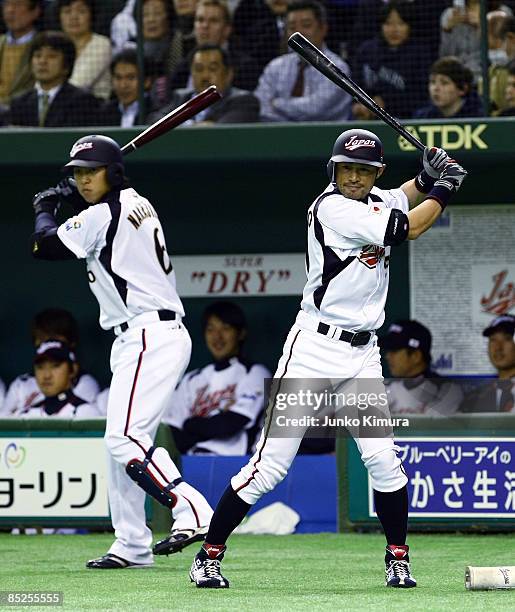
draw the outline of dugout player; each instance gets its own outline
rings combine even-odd
[[[247,361],[241,354],[247,331],[245,315],[240,307],[230,301],[220,301],[209,305],[205,310],[202,317],[203,332],[207,347],[214,361],[202,368],[191,371],[184,376],[176,390],[163,420],[170,425],[178,449],[181,453],[196,454],[209,454],[233,456],[247,454],[253,442],[252,429],[263,408],[264,380],[270,377],[270,373],[265,366]]]
[[[31,322],[31,333],[32,343],[35,349],[42,343],[50,339],[58,340],[68,345],[73,350],[76,357],[79,340],[79,328],[76,320],[69,311],[59,308],[47,308],[35,314]],[[0,406],[0,416],[11,417],[23,413],[31,406],[43,400],[43,395],[32,372],[19,375],[12,381],[8,389],[4,404]],[[73,389],[75,394],[90,404],[94,403],[99,391],[99,385],[95,378],[90,374],[81,369],[79,362],[75,359],[73,365],[74,372]]]
[[[424,149],[423,169],[417,177],[392,190],[379,189],[373,185],[384,172],[382,143],[376,135],[366,130],[354,129],[343,132],[335,141],[328,169],[330,184],[309,208],[307,218],[308,226],[307,281],[303,294],[301,309],[285,343],[275,376],[280,381],[286,378],[352,379],[357,378],[383,379],[375,330],[383,324],[388,284],[390,247],[402,244],[406,239],[415,239],[431,227],[465,178],[467,172],[441,149]],[[225,554],[227,538],[262,495],[275,487],[285,476],[303,437],[281,438],[268,436],[275,406],[273,393],[267,421],[253,457],[232,480],[216,507],[204,544],[192,563],[190,578],[198,587],[227,588],[230,582],[221,574],[220,562]],[[411,573],[406,542],[408,510],[407,479],[392,437],[355,438],[373,487],[375,507],[386,536],[386,585],[393,587],[415,587],[416,582]]]
[[[151,545],[152,534],[145,523],[144,503],[146,492],[171,510],[179,549],[192,542],[202,539],[212,514],[211,508],[202,495],[182,479],[178,469],[164,448],[154,447],[153,440],[164,410],[177,383],[187,367],[191,350],[191,339],[181,320],[185,313],[175,288],[175,276],[167,251],[162,226],[151,203],[127,185],[121,149],[115,141],[104,136],[92,135],[79,139],[72,147],[66,168],[73,171],[77,189],[69,181],[64,186],[43,191],[34,197],[35,231],[31,238],[33,256],[42,259],[86,259],[88,280],[100,307],[100,326],[105,329],[112,329],[116,337],[111,352],[112,379],[109,393],[105,439],[109,454],[109,498],[111,515],[116,539],[106,555],[88,562],[87,567],[93,569],[112,569],[148,567],[153,564]],[[62,199],[70,202],[78,213],[58,227],[55,215]]]

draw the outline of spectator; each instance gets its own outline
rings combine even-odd
[[[285,38],[285,27],[284,20],[288,5],[288,0],[241,0],[234,12],[233,21],[233,34],[235,41],[235,47],[240,51],[256,59],[260,72],[273,59],[287,50]]]
[[[439,56],[456,56],[465,66],[471,70],[476,81],[481,78],[480,27],[480,0],[465,0],[465,9],[454,6],[444,10],[441,16],[441,32]],[[491,10],[501,10],[507,14],[511,14],[510,8],[500,2],[490,1],[487,8]]]
[[[489,24],[493,24],[492,29],[496,26],[497,31],[493,33],[496,49],[497,57],[497,61],[492,61],[489,70],[490,98],[492,105],[493,115],[502,114],[502,111],[509,107],[509,102],[507,98],[507,89],[510,71],[509,63],[515,61],[515,17],[503,15],[497,11],[489,14],[490,19]]]
[[[35,25],[41,14],[40,0],[4,0],[2,4],[2,15],[7,30],[6,34],[0,35],[0,103],[9,104],[14,97],[23,93],[32,88],[34,82],[30,67],[30,45],[36,33]]]
[[[230,52],[234,73],[234,86],[240,89],[255,90],[260,72],[258,65],[252,57],[238,50],[233,50],[229,43],[229,39],[232,31],[231,16],[225,0],[201,0],[197,6],[195,16],[193,34],[197,47],[209,44],[219,46]],[[190,72],[190,63],[189,58],[183,58],[170,78],[169,91],[191,85],[188,78]]]
[[[232,302],[216,302],[207,307],[203,314],[202,323],[207,347],[214,361],[203,368],[187,373],[180,382],[171,400],[163,421],[170,425],[178,449],[181,453],[196,454],[232,455],[245,455],[250,451],[256,432],[255,426],[263,411],[264,393],[264,380],[272,375],[264,365],[248,363],[242,356],[242,348],[247,334],[247,325],[243,311]]]
[[[76,356],[79,339],[78,324],[70,312],[57,308],[49,308],[37,313],[31,323],[31,334],[32,344],[36,348],[50,339],[56,339],[70,346]],[[0,416],[11,416],[21,413],[34,403],[43,399],[33,374],[26,373],[17,377],[10,385],[3,405],[0,411]],[[85,399],[88,403],[93,403],[99,391],[98,383],[91,375],[82,371],[76,358],[74,364],[74,393],[78,396]]]
[[[171,103],[150,116],[148,121],[152,123],[188,100],[195,95],[211,85],[216,85],[223,98],[187,121],[183,125],[202,125],[255,122],[259,121],[259,101],[252,93],[232,86],[233,70],[229,54],[221,47],[214,45],[205,45],[200,47],[191,54],[191,75],[193,83],[193,89],[178,89],[173,93]]]
[[[485,115],[484,108],[473,83],[473,73],[455,57],[445,57],[439,59],[430,67],[429,92],[431,104],[418,109],[414,114],[414,118],[446,118],[477,117]]]
[[[30,56],[32,73],[35,81],[35,88],[13,99],[10,110],[10,124],[20,126],[59,127],[68,127],[94,125],[98,123],[98,114],[99,100],[91,94],[70,84],[68,80],[72,72],[75,59],[75,48],[73,43],[63,32],[42,32],[37,35],[32,46]]]
[[[126,49],[114,56],[110,68],[114,98],[105,103],[101,109],[100,116],[101,125],[129,127],[139,124],[139,84],[137,52],[133,49]],[[152,111],[150,94],[149,93],[152,81],[149,75],[148,64],[146,61],[144,82],[145,96],[145,114],[147,115]]]
[[[352,106],[352,119],[359,121],[366,121],[377,120],[376,114],[362,104],[356,101],[353,101]],[[384,108],[385,104],[383,98],[379,95],[374,93],[372,89],[366,93],[374,100],[379,107]]]
[[[419,41],[412,31],[414,19],[412,6],[397,0],[391,0],[382,7],[380,15],[381,32],[374,38],[365,41],[358,49],[354,63],[353,74],[357,82],[366,90],[372,90],[384,100],[385,106],[392,115],[403,118],[411,117],[413,113],[425,100],[425,81],[430,62],[430,51],[427,45]]]
[[[312,66],[308,64],[295,53],[289,53],[272,60],[264,70],[255,93],[261,103],[261,121],[278,122],[276,121],[345,121],[351,118],[351,97],[331,82]],[[324,52],[344,73],[349,74],[349,68],[343,60],[329,50],[324,42],[327,31],[327,25],[325,9],[317,0],[296,0],[288,6],[286,19],[288,36],[298,31]]]
[[[389,370],[394,378],[387,387],[389,409],[392,415],[407,414],[423,414],[435,416],[447,416],[456,412],[463,396],[460,386],[440,376],[431,369],[431,348],[432,338],[429,329],[415,320],[402,320],[396,322],[389,327],[387,334],[379,338],[379,345],[384,351]]]
[[[73,389],[76,362],[74,353],[68,345],[58,340],[51,339],[40,344],[36,351],[34,362],[34,370],[36,382],[43,399],[32,402],[22,413],[16,416],[27,418],[45,418],[49,417],[58,418],[95,418],[99,416],[94,404],[89,404],[82,398],[76,395]]]
[[[93,0],[57,0],[61,27],[75,45],[76,55],[73,71],[69,80],[72,85],[84,88],[100,98],[106,99],[110,96],[111,87],[109,71],[109,66],[111,58],[111,45],[108,37],[97,34],[92,31],[94,12]]]
[[[499,114],[499,116],[515,116],[515,60],[512,60],[508,65],[507,69],[508,75],[505,93],[506,106]]]
[[[515,412],[514,402],[515,398],[515,315],[504,314],[495,318],[483,332],[483,336],[488,338],[488,355],[491,363],[497,372],[496,380],[483,385],[469,393],[460,405],[460,411],[468,413],[485,412]]]
[[[109,393],[110,388],[108,387],[100,392],[97,396],[95,400],[96,409],[99,414],[102,418],[107,416],[107,409]]]
[[[197,0],[172,0],[168,0],[165,9],[166,16],[163,18],[168,22],[162,25],[168,28],[171,24],[172,14],[172,5],[174,10],[174,28],[170,43],[167,68],[168,73],[174,70],[176,65],[194,46],[192,33],[193,21]],[[136,0],[127,0],[125,7],[113,19],[111,25],[111,38],[114,52],[117,53],[128,46],[136,46],[137,28],[135,13],[136,9]],[[147,9],[147,24],[152,23],[150,37],[155,36],[155,32],[159,27],[155,15],[163,10],[156,6],[157,11]]]
[[[443,10],[450,4],[451,0],[410,0],[413,8],[413,35],[418,41],[428,44],[430,55],[428,63],[438,56],[438,49],[440,41],[440,19]],[[348,43],[349,56],[353,60],[360,45],[363,41],[373,38],[380,29],[380,15],[386,0],[359,0],[356,17],[353,24],[352,33]]]
[[[156,72],[160,75],[164,75],[176,65],[180,58],[174,58],[174,51],[172,46],[173,26],[173,18],[172,5],[170,0],[143,0],[143,27],[144,53],[147,60],[151,61]]]

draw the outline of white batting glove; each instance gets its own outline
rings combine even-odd
[[[439,178],[447,162],[451,160],[445,149],[434,147],[431,148],[425,147],[423,155],[423,166],[424,170],[431,178],[435,179]]]

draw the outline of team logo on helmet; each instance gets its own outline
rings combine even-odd
[[[86,142],[82,143],[78,143],[74,144],[70,152],[70,157],[73,157],[83,150],[90,149],[94,148],[93,147],[93,142]]]
[[[365,245],[362,249],[358,258],[359,262],[363,264],[367,267],[371,269],[375,268],[380,261],[383,257],[385,253],[385,248],[375,245]]]
[[[344,147],[346,150],[353,151],[359,148],[366,147],[375,148],[376,144],[375,140],[365,139],[358,139],[356,135],[352,135],[346,143],[345,141]]]

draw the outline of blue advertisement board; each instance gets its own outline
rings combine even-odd
[[[455,518],[515,518],[515,438],[459,437],[451,439],[442,437],[402,437],[395,440],[400,449],[399,454],[409,479],[409,516],[424,518],[434,517]],[[368,498],[369,516],[375,516],[372,487],[369,479],[368,484]]]

